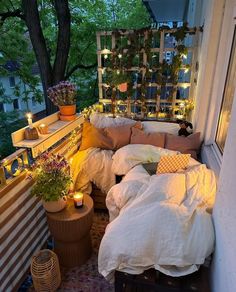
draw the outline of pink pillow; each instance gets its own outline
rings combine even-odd
[[[91,147],[104,149],[111,150],[116,150],[130,143],[131,131],[131,129],[133,125],[125,125],[116,127],[98,128],[94,127],[90,122],[86,121],[84,121],[82,135],[82,139],[80,147],[80,150],[85,150]],[[143,127],[142,126],[141,122],[135,122],[137,123],[133,126],[141,129]]]
[[[180,151],[181,153],[188,154],[192,154],[190,155],[194,158],[197,158],[197,154],[201,145],[200,136],[200,132],[189,135],[190,136],[185,137],[181,136],[177,136],[170,134],[166,134],[165,148],[171,150]]]
[[[134,127],[135,130],[137,127],[137,130],[142,128],[142,126],[141,122],[137,122],[134,126],[132,125],[124,125],[116,127],[110,127],[104,128],[104,131],[108,137],[112,140],[113,144],[113,149],[116,150],[130,143],[131,132],[131,128]]]
[[[165,142],[165,133],[146,133],[143,131],[139,129],[133,127],[132,129],[132,133],[131,137],[130,144],[147,144],[155,146],[164,148]]]

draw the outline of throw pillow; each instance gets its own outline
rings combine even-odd
[[[174,173],[179,170],[187,168],[188,164],[189,164],[190,154],[178,154],[180,155],[176,155],[162,156],[158,164],[156,173],[158,174],[167,173]]]
[[[146,144],[155,146],[159,147],[164,148],[165,142],[165,133],[146,133],[143,131],[137,128],[133,127],[131,137],[130,144]]]
[[[112,140],[109,136],[108,138],[104,132],[104,129],[99,129],[93,126],[90,122],[86,121],[85,120],[83,124],[82,139],[79,151],[80,150],[85,150],[91,147],[105,149],[109,150],[113,150],[113,145]]]
[[[197,159],[197,154],[199,151],[199,150],[201,143],[200,137],[200,133],[199,132],[190,135],[186,137],[181,136],[177,136],[169,134],[166,134],[165,147],[167,149],[178,151],[185,154],[191,154],[193,158]]]
[[[131,132],[132,126],[133,126],[133,129],[137,129],[138,130],[142,128],[142,126],[141,122],[136,122],[134,126],[133,125],[126,125],[114,127],[108,127],[104,129],[104,131],[108,137],[112,140],[113,145],[113,149],[116,150],[130,143]]]

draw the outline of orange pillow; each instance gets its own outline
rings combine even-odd
[[[179,170],[187,168],[187,167],[189,163],[190,154],[180,154],[178,155],[174,155],[162,156],[158,164],[156,173],[158,174],[167,173],[174,173]]]
[[[82,139],[79,151],[80,150],[85,150],[91,147],[104,149],[111,150],[113,149],[113,144],[111,138],[106,136],[104,132],[104,129],[99,129],[93,126],[90,122],[86,121],[85,120],[83,124]]]
[[[139,129],[133,127],[132,130],[131,139],[130,144],[146,144],[155,146],[159,147],[164,148],[165,142],[165,133],[154,133],[156,132],[150,133],[146,133],[143,131]]]
[[[200,132],[198,132],[185,137],[181,136],[177,136],[170,134],[166,134],[165,147],[167,149],[172,150],[179,151],[182,153],[191,154],[193,158],[197,158],[197,153],[199,152],[200,144],[201,146],[200,136]]]
[[[86,121],[85,121],[83,125],[82,138],[81,147],[80,145],[80,150],[85,150],[91,147],[99,148],[103,149],[112,150],[116,150],[130,143],[131,131],[131,129],[133,125],[125,125],[116,127],[98,128],[94,127],[90,122]],[[142,126],[141,122],[138,122],[133,126],[141,129],[143,127]]]

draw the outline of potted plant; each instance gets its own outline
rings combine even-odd
[[[126,72],[118,70],[114,70],[108,78],[108,80],[111,86],[118,88],[119,91],[122,92],[126,92],[128,87],[128,83],[130,82],[130,78]]]
[[[60,119],[63,120],[71,120],[75,119],[76,109],[76,86],[68,81],[62,81],[56,85],[51,87],[47,90],[48,96],[50,99],[54,104],[55,105],[59,107],[60,113]]]
[[[57,212],[63,209],[66,205],[66,201],[65,196],[68,194],[71,182],[70,169],[69,164],[64,157],[58,154],[52,154],[47,152],[42,154],[33,166],[31,176],[35,181],[35,183],[31,190],[31,194],[41,199],[44,207],[48,212]]]

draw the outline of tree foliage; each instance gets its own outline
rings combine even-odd
[[[38,32],[29,25],[29,20],[35,24],[37,21],[37,17],[33,18],[34,9],[33,5],[37,5],[37,10],[39,14],[40,25],[39,32],[42,28],[43,39],[39,39],[39,41],[45,41],[46,47],[46,52],[39,52],[48,54],[49,64],[56,75],[56,70],[60,70],[64,65],[60,63],[65,62],[65,68],[59,77],[53,76],[55,80],[51,81],[51,85],[60,81],[59,79],[71,79],[82,87],[82,82],[86,88],[87,83],[96,83],[96,31],[103,30],[108,30],[116,28],[138,28],[150,25],[149,17],[143,5],[141,0],[111,0],[107,1],[103,0],[71,0],[69,4],[65,1],[34,0],[30,1],[24,0],[6,0],[0,2],[0,34],[1,38],[0,49],[0,74],[5,75],[9,73],[7,69],[2,66],[9,60],[17,61],[19,65],[18,73],[22,81],[33,91],[37,84],[46,76],[41,76],[41,80],[32,75],[31,68],[36,63],[35,55],[40,54],[36,50],[32,38],[32,33]],[[61,19],[66,14],[60,15],[60,9],[67,7],[69,5],[69,14],[66,19],[63,19],[64,23],[70,22],[70,35],[62,42],[59,38]],[[65,60],[57,59],[57,54],[64,54],[69,56]],[[85,74],[85,70],[89,70],[89,74]],[[64,6],[58,8],[62,2]],[[36,95],[40,101],[38,91]],[[68,44],[68,52],[65,48]],[[56,65],[59,69],[54,69]],[[87,93],[91,94],[90,89]],[[25,97],[29,96],[30,91]],[[83,88],[80,92],[84,92]]]
[[[97,77],[96,32],[102,30],[111,30],[116,28],[133,29],[150,26],[150,21],[149,16],[141,0],[69,0],[25,0],[0,0],[0,76],[9,76],[9,71],[5,65],[9,60],[17,62],[18,66],[16,74],[20,77],[20,81],[25,85],[25,89],[21,92],[19,83],[16,85],[14,94],[21,97],[26,102],[32,94],[39,103],[45,98],[48,114],[53,111],[46,94],[47,87],[55,84],[62,80],[68,79],[76,84],[78,89],[78,108],[80,109],[93,103],[97,100],[98,96],[97,83]],[[37,62],[41,71],[41,76],[32,75],[32,68]],[[2,86],[0,85],[0,101],[11,102],[11,96],[7,96],[1,93]],[[66,25],[70,34],[65,38],[59,38],[60,34]],[[40,84],[43,87],[44,93],[40,90]],[[38,43],[42,46],[37,49]],[[37,13],[39,22],[37,24]],[[38,55],[40,55],[41,62]]]

